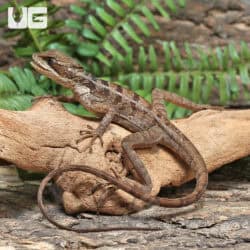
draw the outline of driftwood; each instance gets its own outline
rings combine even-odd
[[[129,132],[118,126],[112,124],[104,136],[104,145],[103,149],[98,141],[94,144],[93,153],[81,152],[89,141],[87,140],[79,144],[75,143],[80,137],[80,131],[88,125],[96,127],[97,123],[70,114],[57,102],[51,99],[46,98],[39,101],[29,111],[17,112],[0,110],[0,158],[14,164],[20,168],[36,172],[48,172],[55,168],[75,164],[83,164],[103,170],[122,177],[128,174],[122,163],[119,143]],[[173,121],[190,139],[202,154],[210,172],[229,162],[250,155],[250,110],[232,111],[214,111],[208,110],[193,114],[190,118]],[[66,173],[57,179],[57,184],[63,189],[63,202],[66,212],[70,214],[85,211],[97,211],[109,214],[122,214],[132,212],[143,208],[144,203],[119,190],[115,190],[108,195],[108,199],[102,202],[105,192],[112,190],[112,186],[94,176],[81,172]],[[162,186],[178,186],[192,179],[194,175],[170,152],[157,146],[149,150],[137,150],[140,156],[148,170],[153,182],[152,194],[157,196]]]

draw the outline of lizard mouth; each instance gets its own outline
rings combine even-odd
[[[59,72],[57,67],[55,67],[55,62],[53,61],[53,57],[48,56],[50,55],[44,54],[44,55],[40,53],[34,53],[32,56],[32,60],[30,63],[33,68],[39,73],[47,77],[61,85],[62,85],[67,88],[71,88],[70,80],[69,79],[64,77],[63,74],[60,74],[60,69]]]
[[[55,76],[59,76],[57,72],[49,65],[45,59],[40,56],[36,54],[33,54],[32,57],[31,66],[38,72],[47,76],[48,76],[49,72],[51,76],[51,73],[55,75]]]

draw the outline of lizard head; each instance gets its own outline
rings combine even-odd
[[[70,57],[56,50],[50,50],[45,52],[35,53],[32,56],[32,60],[31,64],[34,69],[41,74],[42,74],[67,88],[74,88],[74,82],[72,79],[76,76],[78,72],[82,72],[83,71],[83,67],[73,59]]]

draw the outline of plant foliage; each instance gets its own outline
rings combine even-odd
[[[65,22],[68,27],[75,30],[76,32],[67,34],[67,39],[75,48],[74,50],[79,58],[92,58],[110,67],[114,57],[121,61],[127,53],[131,53],[131,43],[139,44],[143,44],[143,37],[150,37],[152,29],[159,31],[160,27],[151,8],[146,4],[150,1],[142,0],[121,0],[117,1],[113,0],[97,1],[82,0],[82,5],[71,5],[70,10],[78,17],[74,19],[69,19]],[[155,12],[167,19],[171,18],[169,12],[177,12],[177,9],[184,6],[184,1],[164,0],[151,0],[151,5]]]
[[[35,0],[23,0],[20,5],[13,1],[1,7],[0,12],[6,11],[10,4],[14,5],[17,9],[21,6],[44,6],[45,3],[48,7],[50,20],[48,30],[18,30],[6,32],[6,37],[19,36],[15,51],[18,56],[31,56],[32,52],[50,49],[59,49],[77,58],[87,70],[96,76],[108,79],[131,89],[149,100],[151,99],[151,92],[154,87],[162,88],[188,98],[198,103],[220,102],[221,105],[241,99],[250,100],[250,83],[249,79],[250,51],[246,43],[242,42],[239,48],[233,43],[224,48],[218,47],[209,51],[191,48],[186,42],[182,48],[178,48],[174,42],[165,42],[155,45],[144,45],[145,38],[150,37],[153,30],[160,31],[160,26],[157,21],[156,14],[168,19],[171,13],[175,13],[186,3],[182,0],[154,0],[150,1],[142,0],[79,0],[79,4],[69,6],[74,18],[65,20],[64,22],[68,30],[57,29],[63,25],[62,21],[56,21],[53,14],[59,9],[47,1]],[[30,69],[11,68],[8,72],[0,74],[0,107],[11,109],[24,109],[31,105],[32,96],[47,94],[57,95],[62,94],[72,94],[67,90],[62,88],[43,77],[35,77]],[[187,111],[172,104],[167,104],[167,110],[170,117],[182,117]],[[72,104],[64,104],[72,113],[83,115],[89,114],[80,106]],[[214,100],[214,93],[217,93],[218,98]]]
[[[184,47],[184,53],[181,53],[174,42],[164,42],[161,49],[157,48],[157,50],[151,45],[146,51],[144,47],[140,47],[136,57],[132,52],[125,58],[121,65],[114,60],[109,72],[106,68],[107,78],[113,81],[117,81],[123,85],[128,86],[133,90],[147,99],[150,100],[152,89],[155,87],[173,92],[192,100],[197,103],[207,103],[216,102],[224,105],[236,101],[240,98],[246,100],[250,100],[250,50],[245,42],[241,42],[241,47],[237,50],[235,45],[231,44],[224,48],[217,48],[213,51],[206,52],[200,49],[194,55],[188,43]],[[167,108],[169,117],[183,117],[187,112],[187,110],[168,103]],[[164,56],[165,60],[160,62],[156,59],[162,57]],[[214,98],[215,92],[218,97]]]
[[[8,72],[0,72],[0,108],[4,109],[15,110],[24,110],[30,107],[35,96],[36,97],[47,95],[71,95],[72,93],[68,89],[62,88],[57,85],[50,80],[43,76],[37,77],[34,74],[31,69],[27,68],[22,69],[18,67],[11,67]],[[71,104],[65,103],[64,107],[72,113],[77,115],[88,116],[93,116],[88,112],[80,105]]]

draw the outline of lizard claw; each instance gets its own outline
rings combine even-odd
[[[101,146],[103,146],[104,142],[103,143],[102,135],[98,133],[98,131],[93,129],[90,125],[87,125],[88,129],[82,130],[80,131],[80,135],[82,135],[82,137],[76,141],[77,144],[88,138],[91,138],[90,142],[88,144],[84,149],[83,151],[86,151],[88,148],[90,153],[92,152],[92,147],[94,143],[97,138],[100,140]]]

